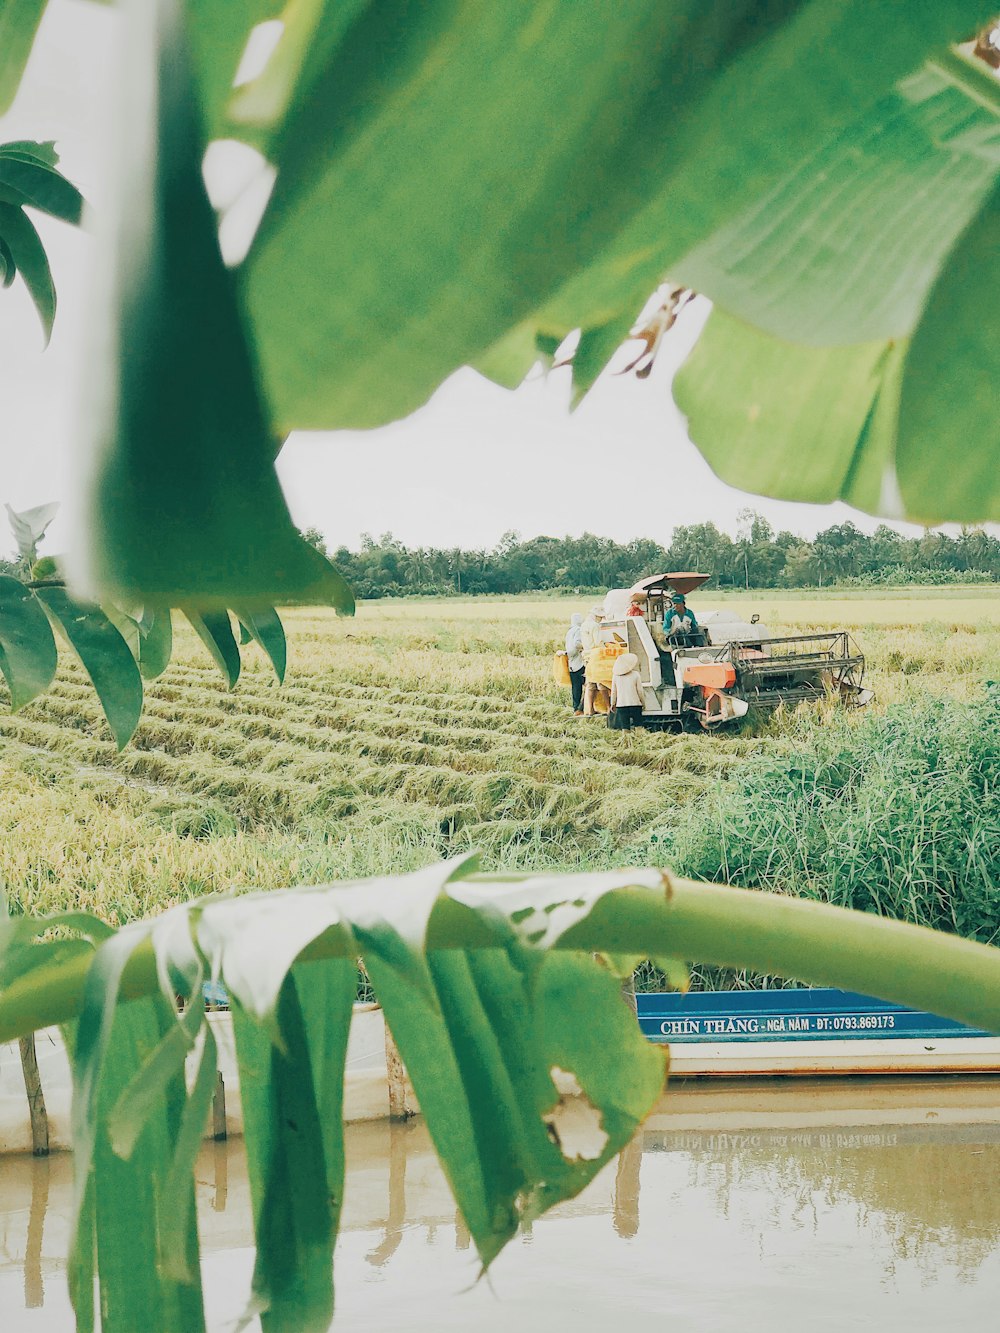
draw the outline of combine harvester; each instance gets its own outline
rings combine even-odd
[[[605,595],[604,651],[612,655],[629,651],[637,657],[644,695],[642,724],[651,729],[674,727],[713,729],[744,717],[752,706],[766,710],[834,696],[851,708],[866,705],[873,696],[862,684],[865,660],[845,630],[776,638],[754,615],[748,624],[734,610],[697,611],[698,631],[664,637],[663,625],[672,592],[686,595],[706,583],[710,575],[686,571],[651,576],[629,589],[613,589]],[[627,615],[630,602],[638,596],[645,604],[644,615]]]

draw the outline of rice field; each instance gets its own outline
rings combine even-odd
[[[208,891],[319,882],[415,868],[433,859],[478,847],[487,868],[578,868],[682,862],[695,846],[704,861],[705,811],[720,809],[759,766],[817,750],[823,737],[863,735],[871,753],[871,717],[778,715],[758,732],[707,736],[609,732],[601,722],[573,719],[566,692],[552,682],[551,658],[573,610],[586,610],[587,599],[374,602],[363,605],[353,621],[307,610],[288,613],[289,672],[279,687],[262,655],[248,648],[240,684],[229,693],[192,633],[178,624],[175,662],[147,691],[147,706],[135,741],[117,754],[88,681],[67,652],[52,691],[16,716],[0,714],[0,878],[14,910],[39,912],[82,906],[117,924]],[[974,720],[984,697],[984,681],[1000,675],[1000,593],[988,587],[799,596],[769,592],[729,598],[706,592],[693,599],[696,610],[728,602],[758,613],[776,634],[847,627],[869,658],[875,717],[921,717],[921,710],[948,708]],[[786,860],[753,882],[801,892],[802,867]]]

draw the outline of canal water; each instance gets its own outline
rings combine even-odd
[[[583,1194],[524,1230],[480,1281],[476,1257],[438,1166],[422,1121],[351,1126],[347,1135],[348,1175],[342,1231],[337,1250],[337,1329],[412,1333],[635,1329],[676,1327],[704,1333],[889,1331],[994,1330],[1000,1323],[1000,1083],[994,1079],[914,1079],[676,1085],[633,1143]],[[0,1327],[4,1333],[69,1333],[73,1326],[64,1282],[71,1207],[71,1161],[58,1154],[47,1160],[0,1158]],[[241,1143],[205,1147],[196,1170],[210,1329],[231,1329],[243,1309],[252,1269],[249,1193]]]

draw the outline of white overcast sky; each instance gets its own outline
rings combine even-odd
[[[278,469],[296,522],[321,528],[333,545],[357,546],[361,534],[390,532],[409,545],[491,546],[511,528],[525,536],[594,533],[622,540],[645,535],[666,542],[674,525],[710,520],[735,533],[739,511],[751,504],[776,525],[806,535],[849,517],[870,531],[877,522],[840,504],[820,507],[763,500],[729,488],[713,475],[689,440],[669,392],[671,375],[695,337],[708,306],[697,302],[671,333],[648,381],[605,376],[575,415],[568,412],[568,371],[530,381],[514,392],[502,390],[469,370],[458,371],[420,412],[378,431],[295,435],[283,451]],[[60,299],[54,335],[44,354],[37,319],[20,282],[0,294],[0,390],[3,402],[0,497],[18,509],[70,496],[77,383],[87,372],[84,350],[92,242],[85,234],[44,218],[41,223]],[[56,139],[65,172],[98,210],[101,202],[101,133],[112,74],[114,11],[82,0],[52,0],[18,100],[0,123],[0,142],[16,138]],[[67,537],[67,518],[59,516],[49,549],[58,549]],[[0,530],[0,553],[10,545]]]

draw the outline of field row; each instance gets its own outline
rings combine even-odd
[[[9,798],[0,814],[0,876],[17,904],[38,909],[81,904],[119,920],[193,894],[240,886],[315,882],[409,868],[476,846],[493,868],[599,867],[666,857],[670,829],[716,807],[747,765],[780,760],[803,744],[800,721],[780,714],[758,734],[693,735],[609,732],[601,721],[575,721],[565,691],[552,683],[549,655],[576,604],[541,603],[365,605],[356,621],[340,621],[327,613],[289,612],[289,676],[280,688],[259,651],[250,647],[237,689],[228,691],[193,634],[178,623],[176,661],[150,686],[138,735],[121,755],[115,751],[92,688],[74,658],[65,653],[54,689],[14,717],[0,712],[0,779]],[[881,626],[858,633],[882,708],[896,700],[916,708],[932,694],[972,700],[1000,660],[1000,624],[981,613],[979,625],[954,632],[939,617],[955,605],[937,598],[926,621],[901,633]],[[814,617],[814,607],[799,601],[795,616]],[[833,611],[819,625],[849,622]],[[791,618],[776,630],[806,629]]]

